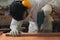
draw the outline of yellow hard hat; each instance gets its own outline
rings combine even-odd
[[[27,0],[23,0],[25,1],[22,1],[22,3],[25,7],[30,8],[31,7],[31,3]]]

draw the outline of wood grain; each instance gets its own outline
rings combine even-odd
[[[7,36],[4,34],[0,36],[0,40],[60,40],[60,37],[58,36],[25,36],[15,37]]]

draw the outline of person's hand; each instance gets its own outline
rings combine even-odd
[[[13,36],[19,36],[20,34],[20,33],[17,29],[13,29],[15,30],[11,30],[11,31],[5,35],[7,35],[10,36],[8,35]]]
[[[54,12],[60,14],[60,8],[55,8],[57,9],[53,9]]]

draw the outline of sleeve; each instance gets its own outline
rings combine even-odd
[[[45,12],[44,13],[45,16],[51,14],[52,10],[52,9],[51,5],[48,4],[46,5],[41,9]]]

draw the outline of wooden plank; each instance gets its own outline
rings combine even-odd
[[[0,35],[2,35],[4,33],[0,31]]]
[[[0,40],[60,40],[60,36],[22,36],[18,37],[6,36],[6,34],[2,34],[4,35],[0,35]],[[24,32],[24,34],[25,34],[25,33]],[[33,33],[32,32],[32,34],[33,34]]]
[[[9,25],[10,23],[12,18],[9,16],[0,16],[0,25]]]
[[[17,36],[18,38],[19,36],[60,36],[60,33],[21,33],[20,35]],[[12,36],[10,34],[6,34],[6,36]],[[15,36],[16,37],[16,36]]]
[[[0,31],[6,31],[11,29],[5,28],[4,29],[0,29]]]
[[[0,10],[0,14],[4,14],[5,10],[1,9]]]

